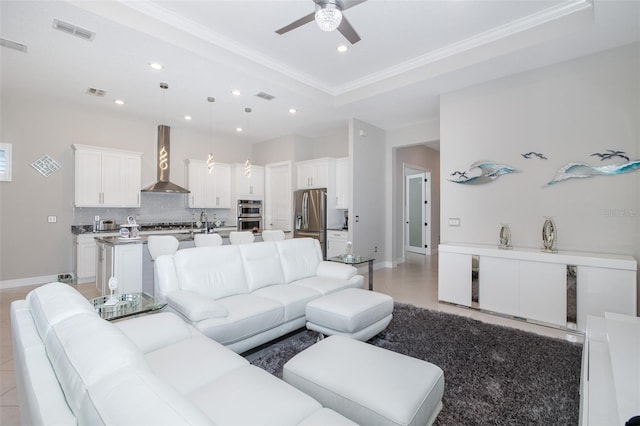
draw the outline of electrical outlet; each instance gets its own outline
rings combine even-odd
[[[378,251],[378,247],[376,246],[374,246],[374,253],[377,253]]]
[[[100,216],[99,215],[95,215],[97,216],[94,216],[94,221],[98,222],[100,220]]]
[[[49,215],[47,218],[47,222],[50,223],[56,223],[57,221],[57,216],[53,215]]]

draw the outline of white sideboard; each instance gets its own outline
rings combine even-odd
[[[606,311],[636,316],[637,262],[632,256],[576,252],[547,253],[537,249],[517,248],[506,250],[491,245],[447,243],[439,245],[439,264],[438,299],[442,301],[541,322],[567,328],[567,266],[576,267],[576,314],[578,330],[585,331],[587,315],[603,316]],[[475,255],[478,259],[478,304],[472,303],[472,263]]]
[[[632,417],[640,415],[640,317],[606,313],[602,316],[588,316],[584,347],[583,346],[580,398],[580,425],[622,425]]]

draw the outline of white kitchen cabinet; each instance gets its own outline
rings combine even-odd
[[[96,277],[96,243],[94,238],[94,234],[82,234],[80,235],[74,235],[73,252],[73,265],[74,275],[78,283],[82,284],[83,283],[94,282]]]
[[[327,257],[334,257],[339,255],[346,254],[348,238],[348,231],[343,231],[327,230]]]
[[[104,295],[111,294],[108,285],[110,277],[116,277],[118,282],[117,294],[134,293],[138,293],[142,292],[143,275],[143,244],[138,242],[123,244],[113,244],[98,240],[97,245],[97,265],[96,288]]]
[[[233,181],[234,195],[236,200],[264,200],[264,188],[265,170],[263,166],[251,165],[251,174],[249,177],[245,176],[245,168],[244,164],[234,164]]]
[[[79,207],[140,207],[141,172],[141,159],[142,153],[105,148],[74,144],[72,147],[74,151],[74,206]]]
[[[188,206],[191,208],[231,208],[231,165],[215,163],[210,174],[204,160],[188,159],[187,162],[186,173],[187,188],[191,191],[188,195]]]
[[[569,266],[577,268],[576,284],[577,330],[585,331],[587,315],[603,315],[608,312],[630,315],[636,315],[636,279],[637,261],[630,256],[593,253],[571,252],[548,253],[535,249],[515,248],[511,250],[502,250],[490,245],[449,243],[439,245],[439,265],[438,296],[439,300],[471,307],[471,260],[473,256],[479,256],[479,296],[478,307],[483,310],[565,327],[569,326],[567,320],[567,271]]]
[[[322,188],[328,188],[335,185],[335,159],[329,158],[321,158],[312,160],[302,161],[296,163],[297,189]]]
[[[348,209],[350,202],[349,179],[348,171],[349,166],[348,157],[336,159],[336,173],[335,171],[336,179],[336,209]]]

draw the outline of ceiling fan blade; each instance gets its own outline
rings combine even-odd
[[[286,33],[303,25],[312,21],[314,21],[315,17],[315,12],[314,12],[299,19],[286,26],[283,27],[275,31],[277,33],[281,35]]]
[[[344,0],[342,1],[343,5],[342,9],[343,11],[358,5],[368,0]]]
[[[340,24],[337,29],[351,44],[354,44],[361,40],[361,39],[354,29],[348,21],[344,15]]]

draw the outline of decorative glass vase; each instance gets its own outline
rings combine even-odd
[[[557,233],[555,224],[551,217],[547,217],[544,222],[542,230],[543,251],[553,253],[557,252],[556,246],[557,238]]]
[[[510,249],[512,248],[511,239],[511,234],[509,226],[506,224],[502,224],[500,229],[499,238],[499,248],[504,249]]]

